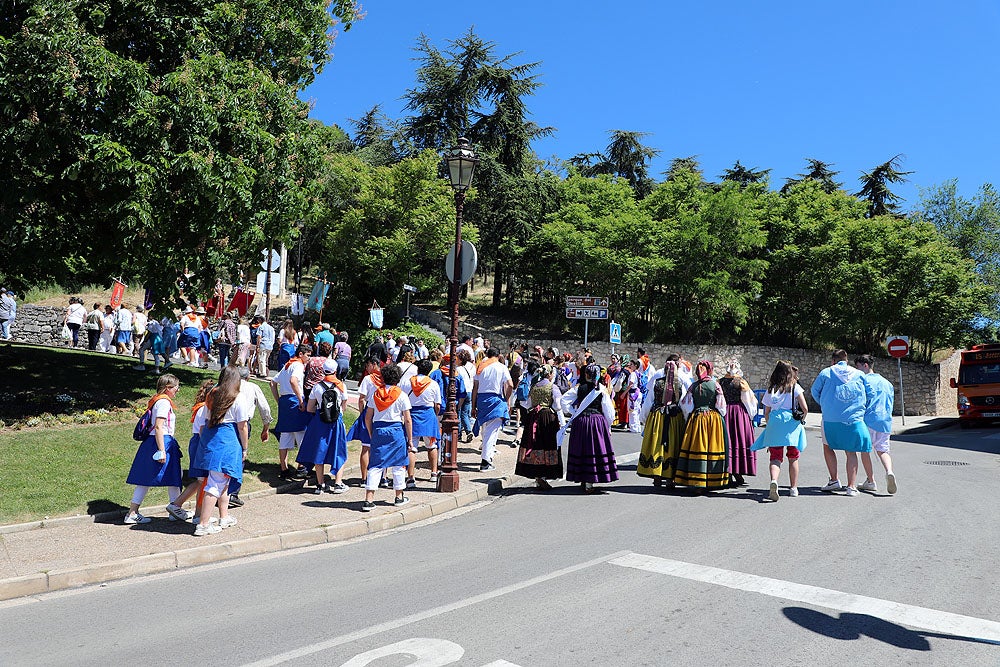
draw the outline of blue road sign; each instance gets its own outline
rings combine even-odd
[[[610,344],[615,345],[620,345],[622,341],[621,340],[621,324],[610,322]]]

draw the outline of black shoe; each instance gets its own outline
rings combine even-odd
[[[314,491],[312,492],[316,495],[321,495],[326,490],[326,485],[317,485]]]
[[[300,480],[304,480],[308,478],[310,473],[305,468],[301,467],[293,471],[293,479]]]
[[[368,512],[372,511],[375,507],[375,503],[368,501],[364,501],[360,509],[364,512]]]
[[[232,494],[229,498],[229,508],[231,509],[241,507],[244,505],[244,501],[236,494]]]
[[[491,471],[495,469],[495,466],[491,462],[483,460],[480,467],[480,471]]]

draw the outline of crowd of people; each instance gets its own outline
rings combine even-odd
[[[237,523],[228,510],[243,504],[238,495],[254,413],[261,412],[261,442],[276,434],[281,478],[311,482],[315,494],[346,492],[343,476],[349,440],[361,442],[361,511],[372,511],[379,489],[392,489],[394,506],[408,504],[407,489],[415,488],[417,461],[425,451],[430,484],[436,483],[447,452],[442,449],[441,422],[449,391],[454,385],[460,437],[481,439],[480,471],[494,470],[494,455],[505,427],[515,426],[510,446],[518,448],[515,474],[534,479],[539,489],[550,489],[552,480],[567,479],[589,494],[619,478],[611,432],[616,428],[643,435],[636,473],[664,489],[687,488],[699,493],[746,486],[757,473],[756,451],[769,450],[768,500],[778,501],[780,469],[788,458],[790,498],[798,495],[799,458],[806,445],[804,423],[809,408],[794,365],[777,360],[762,396],[765,426],[755,435],[758,400],[735,359],[717,376],[711,360],[691,363],[678,354],[669,355],[659,370],[641,347],[635,355],[612,355],[608,366],[601,366],[586,349],[573,354],[515,343],[503,352],[481,338],[464,337],[455,349],[427,348],[423,340],[381,335],[366,349],[356,404],[360,416],[347,431],[343,419],[348,397],[344,382],[352,353],[345,334],[288,320],[275,337],[281,368],[268,383],[277,406],[276,424],[259,386],[249,381],[254,352],[245,350],[250,338],[236,318],[228,318],[220,329],[226,357],[236,363],[224,365],[217,382],[204,383],[191,416],[193,435],[188,448],[188,486],[183,488],[179,446],[173,438],[177,377],[162,374],[148,407],[154,427],[138,449],[128,482],[137,486],[126,524],[148,522],[138,511],[149,486],[167,486],[172,518],[196,521],[195,535],[209,535]],[[838,349],[809,391],[823,411],[822,433],[829,480],[821,490],[855,496],[859,490],[877,491],[869,452],[874,448],[885,470],[889,494],[897,491],[889,450],[893,396],[892,384],[874,372],[874,359],[863,354],[849,367],[846,352]],[[198,308],[181,316],[177,345],[190,364],[201,364],[198,345],[204,330]],[[847,452],[846,485],[837,474],[837,451]],[[868,480],[857,485],[859,453]],[[197,495],[193,513],[182,505]]]

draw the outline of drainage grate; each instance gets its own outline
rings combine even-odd
[[[970,464],[966,462],[943,460],[937,461],[925,461],[924,463],[928,465],[943,466],[965,466]]]

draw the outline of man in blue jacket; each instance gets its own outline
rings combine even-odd
[[[892,417],[894,402],[894,388],[891,382],[874,371],[874,359],[869,355],[865,354],[857,357],[854,365],[865,374],[863,378],[870,390],[872,399],[866,410],[864,421],[868,428],[873,447],[886,471],[886,483],[889,494],[895,494],[897,490],[896,478],[893,472],[890,450],[890,436],[892,429]],[[861,463],[868,479],[859,486],[859,490],[875,492],[877,488],[874,478],[870,453],[861,453]]]
[[[871,438],[864,421],[865,413],[872,399],[871,388],[863,379],[864,374],[859,370],[848,365],[846,351],[839,349],[831,353],[831,366],[821,371],[811,388],[811,395],[820,406],[822,415],[822,430],[824,445],[824,456],[831,480],[821,489],[827,492],[843,490],[847,496],[856,496],[858,492],[856,482],[858,467],[858,452],[871,452]],[[837,458],[835,450],[846,451],[847,486],[843,487],[837,474]]]

